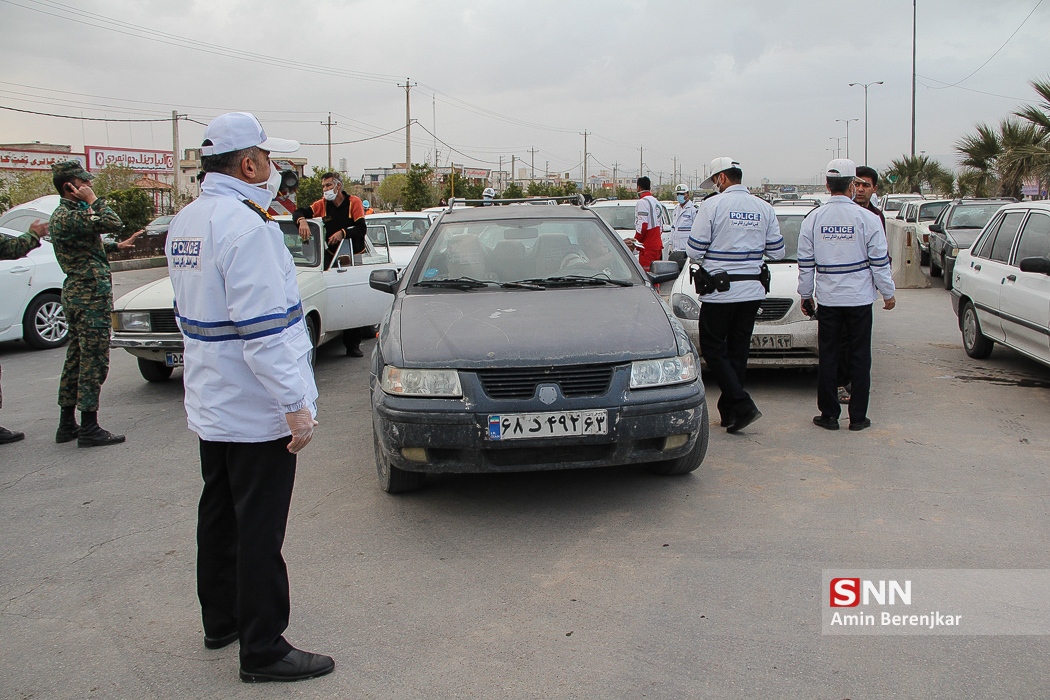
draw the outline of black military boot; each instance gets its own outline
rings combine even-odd
[[[15,442],[24,439],[25,435],[24,433],[17,431],[12,431],[0,426],[0,444],[5,444]]]
[[[86,447],[103,446],[122,443],[126,440],[125,435],[115,435],[101,428],[97,422],[97,412],[81,411],[81,426],[78,438],[78,447]]]
[[[75,416],[75,407],[61,407],[60,421],[55,438],[56,443],[65,443],[73,440],[77,438],[80,432],[80,426],[76,423]]]

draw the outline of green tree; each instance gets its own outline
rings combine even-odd
[[[307,207],[314,202],[322,198],[322,187],[321,176],[328,170],[313,166],[311,175],[305,175],[300,178],[296,196],[296,202],[299,207]]]
[[[617,186],[616,189],[616,199],[637,199],[638,195],[636,190],[631,190],[625,187]]]
[[[517,182],[512,182],[503,191],[500,196],[507,199],[524,198],[525,193]]]
[[[11,206],[16,206],[46,195],[57,194],[54,186],[52,175],[50,171],[20,173],[9,186],[7,191]]]
[[[108,204],[120,218],[124,225],[124,227],[118,238],[123,239],[146,226],[154,217],[156,211],[151,197],[145,190],[134,188],[111,191],[107,197]]]
[[[924,155],[917,156],[905,156],[891,161],[891,165],[880,177],[880,182],[885,181],[888,185],[891,193],[909,192],[920,193],[923,185],[927,185],[933,190],[935,182],[943,182],[948,175],[946,169],[937,162]]]
[[[431,181],[433,177],[433,170],[429,164],[414,164],[410,167],[406,176],[403,205],[406,211],[419,211],[433,205],[433,192],[431,186]]]
[[[131,189],[140,176],[127,166],[110,164],[100,170],[92,181],[92,188],[98,197],[108,197],[111,192]]]
[[[999,188],[999,179],[996,173],[996,164],[1003,151],[999,137],[994,128],[982,123],[976,125],[974,133],[966,135],[955,144],[955,151],[961,155],[961,164],[964,170],[966,187],[970,195],[980,197],[988,197]],[[960,182],[960,191],[964,183]]]
[[[376,190],[376,197],[380,203],[389,208],[395,208],[401,204],[404,197],[404,192],[407,182],[407,177],[403,174],[394,174],[386,177],[380,183]]]

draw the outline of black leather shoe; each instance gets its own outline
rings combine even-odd
[[[737,417],[727,428],[727,433],[734,434],[751,424],[763,416],[761,413],[756,407],[747,413]]]
[[[0,444],[4,444],[16,442],[24,439],[25,435],[23,432],[12,431],[2,427],[0,427]]]
[[[318,677],[333,672],[335,665],[333,659],[329,656],[312,653],[293,648],[284,658],[272,664],[256,669],[240,668],[240,679],[246,683],[269,682],[286,682],[302,680]]]
[[[839,430],[839,424],[838,419],[828,416],[819,415],[813,418],[813,423],[818,426],[830,430]]]
[[[851,422],[849,425],[849,431],[860,431],[865,429],[871,426],[871,421],[867,417],[863,420],[858,422]]]
[[[124,435],[116,435],[109,432],[96,425],[90,430],[81,429],[77,440],[79,448],[111,445],[125,442],[126,438]]]
[[[720,426],[724,428],[730,427],[733,423],[732,418],[723,417],[720,421]]]
[[[364,353],[359,346],[355,346],[346,349],[346,356],[351,357],[363,357]]]
[[[204,645],[207,649],[214,650],[221,649],[229,645],[238,640],[239,636],[238,630],[222,636],[212,637],[205,634],[204,641]]]
[[[56,432],[55,440],[58,444],[69,442],[77,438],[80,432],[80,427],[75,421],[71,424],[60,423],[60,424]]]

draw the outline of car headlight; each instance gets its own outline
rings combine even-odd
[[[671,296],[672,309],[675,315],[679,318],[689,320],[698,320],[700,311],[699,304],[686,294],[676,293]]]
[[[440,397],[462,397],[462,390],[458,371],[449,369],[426,369],[402,368],[386,365],[383,370],[381,386],[384,392],[394,395]]]
[[[695,380],[698,376],[696,362],[694,357],[691,353],[677,357],[652,360],[636,361],[632,363],[630,387],[634,389],[657,387],[683,383]]]
[[[117,312],[117,329],[126,331],[139,332],[151,332],[151,327],[150,312]]]
[[[951,253],[951,257],[958,257],[960,250],[960,249],[956,247],[957,248],[953,248]]]

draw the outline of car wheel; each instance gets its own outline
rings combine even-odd
[[[708,446],[710,430],[708,412],[705,404],[702,411],[700,430],[693,449],[687,454],[680,458],[648,464],[647,469],[652,473],[662,475],[681,475],[689,473],[697,469],[704,460]]]
[[[932,253],[929,258],[930,274],[931,277],[940,277],[942,274],[942,270],[935,264]]]
[[[68,327],[60,296],[52,293],[40,294],[29,304],[23,317],[23,336],[26,343],[35,349],[47,349],[56,348],[68,342]]]
[[[962,313],[961,327],[964,349],[968,356],[975,359],[983,359],[988,357],[991,353],[994,345],[993,341],[983,335],[974,305],[966,301]]]
[[[385,459],[379,444],[378,437],[373,430],[375,460],[380,486],[386,493],[403,493],[419,489],[425,481],[426,477],[425,473],[406,471],[393,466]]]
[[[138,358],[138,365],[140,373],[145,380],[149,382],[165,382],[172,376],[173,368],[168,366],[164,363],[157,361],[148,360],[143,358]]]
[[[317,320],[312,316],[308,316],[306,320],[307,327],[311,343],[311,350],[309,356],[309,363],[312,369],[314,367],[319,337],[319,332]]]
[[[930,254],[928,250],[924,251],[920,250],[920,266],[926,266],[930,264]]]
[[[942,257],[941,261],[942,281],[943,285],[946,290],[952,290],[952,283],[951,278],[952,272],[947,265],[946,260]]]

